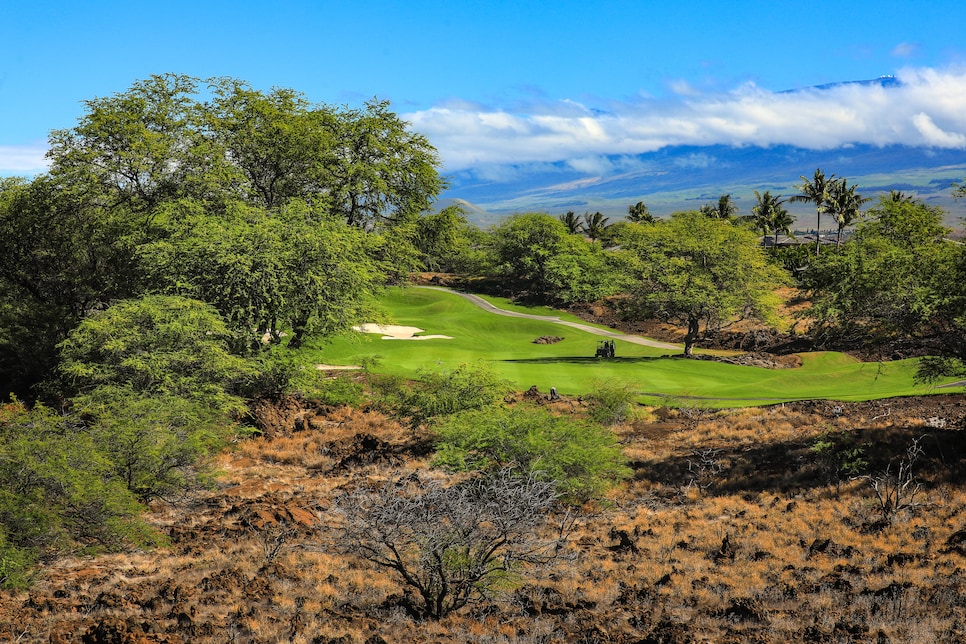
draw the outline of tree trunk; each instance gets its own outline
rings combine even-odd
[[[287,346],[291,349],[297,349],[301,347],[308,326],[309,318],[309,314],[301,315],[300,317],[293,321],[292,330],[292,335]]]
[[[817,217],[816,240],[816,257],[818,257],[820,253],[820,239],[821,237],[820,232],[821,214],[821,210],[817,210]]]
[[[699,332],[699,320],[696,318],[690,318],[688,321],[688,328],[685,340],[684,356],[691,357],[693,354],[693,348]]]

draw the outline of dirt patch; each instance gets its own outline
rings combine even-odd
[[[549,345],[556,344],[564,340],[564,337],[554,336],[540,336],[533,341],[534,344],[543,345]]]
[[[797,368],[802,366],[801,357],[797,354],[780,355],[761,352],[732,356],[717,356],[706,354],[693,354],[690,359],[714,361],[742,366],[749,366],[772,369],[780,369]]]

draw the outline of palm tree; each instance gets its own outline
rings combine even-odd
[[[631,222],[640,223],[655,223],[655,219],[642,200],[633,205],[628,207],[628,214],[626,218]]]
[[[717,219],[732,220],[736,215],[738,211],[738,207],[734,203],[730,194],[724,194],[719,197],[717,204],[705,204],[700,208],[700,212],[706,216]]]
[[[568,211],[568,212],[558,217],[561,222],[563,222],[570,234],[578,234],[582,232],[584,228],[580,215],[576,215],[573,211]]]
[[[608,225],[609,218],[605,217],[601,212],[597,211],[591,215],[585,213],[584,218],[584,229],[587,235],[592,241],[596,241],[602,237]]]
[[[893,203],[912,202],[913,197],[902,192],[894,189],[890,189],[888,201]]]
[[[766,235],[770,232],[774,232],[774,252],[777,252],[777,240],[779,232],[790,233],[790,228],[794,220],[783,206],[786,201],[781,195],[773,196],[768,190],[761,194],[755,189],[756,204],[752,209],[754,226]]]
[[[871,199],[864,198],[856,192],[857,185],[848,186],[845,177],[831,182],[828,210],[835,218],[837,225],[837,249],[840,245],[844,228],[854,223],[860,218],[860,207]],[[902,194],[892,190],[890,194],[892,199],[896,200],[897,194],[901,198]]]
[[[802,194],[792,196],[787,201],[791,203],[798,202],[809,202],[815,204],[817,216],[816,237],[816,257],[820,251],[820,230],[822,214],[827,211],[830,194],[830,188],[835,176],[834,174],[827,177],[821,169],[817,168],[811,181],[803,175],[800,177],[804,182],[798,187]]]

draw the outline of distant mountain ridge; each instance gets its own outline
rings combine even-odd
[[[802,175],[810,176],[816,168],[859,184],[859,191],[867,197],[897,189],[946,208],[952,220],[966,215],[966,203],[952,200],[951,184],[966,178],[966,154],[961,150],[892,146],[853,145],[849,147],[818,151],[782,145],[768,147],[715,145],[711,146],[677,146],[634,156],[630,164],[627,157],[613,157],[615,167],[632,165],[634,169],[608,175],[594,176],[578,172],[563,162],[531,168],[519,166],[512,178],[501,181],[478,179],[472,171],[449,175],[450,186],[441,197],[462,200],[472,206],[471,220],[488,224],[512,212],[539,211],[558,213],[573,210],[579,213],[598,210],[611,217],[625,215],[628,206],[643,200],[655,215],[696,208],[726,192],[733,195],[742,212],[749,213],[755,190],[787,195],[795,194]],[[791,207],[793,214],[814,212],[808,204]]]
[[[871,197],[897,189],[942,207],[948,212],[947,225],[960,226],[959,218],[966,217],[966,200],[953,200],[951,184],[966,179],[966,154],[963,150],[892,145],[883,147],[864,144],[855,144],[826,150],[814,150],[787,145],[761,146],[673,146],[633,156],[615,155],[603,158],[613,167],[623,169],[599,176],[578,171],[565,161],[547,164],[507,164],[499,167],[498,172],[469,169],[449,175],[450,188],[442,195],[444,203],[456,198],[470,205],[470,219],[481,224],[493,223],[509,213],[529,211],[566,212],[600,211],[611,217],[624,217],[629,205],[643,200],[653,214],[661,216],[682,210],[695,209],[723,194],[732,194],[742,213],[749,214],[756,190],[789,196],[796,193],[802,176],[811,176],[816,168],[858,184],[861,194]],[[830,90],[853,85],[894,88],[903,86],[897,76],[885,75],[874,79],[838,82],[780,92],[787,93]],[[807,203],[788,206],[796,217],[815,211]]]

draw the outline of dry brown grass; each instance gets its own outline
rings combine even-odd
[[[149,520],[172,539],[168,549],[51,561],[30,592],[0,594],[0,640],[25,642],[116,641],[161,642],[635,642],[642,641],[773,642],[828,641],[955,642],[966,636],[966,559],[946,541],[966,525],[966,491],[958,454],[966,454],[966,443],[955,429],[931,430],[919,474],[925,488],[921,504],[880,525],[865,481],[832,477],[812,448],[822,436],[844,437],[862,446],[870,468],[881,468],[913,438],[926,434],[923,417],[954,414],[964,403],[959,397],[930,400],[928,409],[906,402],[834,406],[817,403],[728,411],[649,410],[632,425],[616,429],[636,475],[602,503],[585,506],[563,557],[551,569],[531,571],[515,586],[488,604],[471,607],[437,622],[414,622],[397,600],[403,589],[394,575],[337,554],[338,520],[328,509],[339,489],[427,469],[427,445],[407,430],[375,413],[340,410],[310,420],[300,432],[286,426],[220,455],[215,463],[223,473],[215,490],[198,490],[186,504],[155,506]],[[620,549],[619,530],[628,534],[634,549]]]

